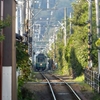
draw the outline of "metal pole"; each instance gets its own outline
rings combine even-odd
[[[28,14],[27,22],[27,26],[28,38],[28,53],[30,56],[30,36],[29,23],[29,0],[26,2],[28,2],[27,5],[27,16]]]
[[[47,9],[49,9],[49,0],[47,0]]]
[[[53,61],[55,61],[55,32],[53,32],[53,37],[54,41],[53,46]]]
[[[100,76],[100,48],[98,51],[98,72]]]
[[[96,19],[97,31],[97,38],[100,38],[100,29],[99,26],[100,28],[100,24],[99,17],[100,19],[99,6],[99,0],[95,0],[96,12]],[[98,72],[100,75],[100,49],[98,49]]]
[[[53,52],[54,50],[53,55],[53,59],[55,63],[56,53],[56,26],[53,33],[54,44],[53,42]]]
[[[29,30],[29,0],[25,0],[25,6],[26,4],[25,13],[26,14],[25,19],[26,23],[25,24],[25,33],[29,36],[27,38],[28,48],[28,55],[29,53],[29,37],[30,37]]]
[[[64,31],[64,44],[66,47],[66,24],[67,18],[66,20],[67,14],[67,8],[64,8],[64,28],[65,26]]]
[[[20,35],[23,36],[24,30],[24,20],[25,18],[24,19],[25,15],[24,17],[25,13],[24,15],[25,10],[24,12],[25,8],[25,3],[24,5],[25,2],[23,0],[21,7],[21,17],[20,15],[21,19],[21,30]]]
[[[89,12],[88,17],[88,67],[91,68],[92,66],[91,52],[92,46],[92,1],[90,0],[88,0],[88,14]]]
[[[100,38],[100,29],[99,26],[100,28],[100,23],[99,19],[100,15],[99,10],[99,0],[95,0],[96,13],[96,19],[97,31],[97,37]]]
[[[30,55],[32,58],[32,33],[33,31],[32,30],[33,28],[30,29],[30,26],[32,26],[32,20],[31,9],[33,9],[29,7],[29,24],[30,36],[31,41],[30,42]],[[31,5],[31,2],[29,2],[29,5]]]
[[[70,34],[72,34],[72,22],[70,21]],[[72,18],[72,14],[70,12],[70,19]]]

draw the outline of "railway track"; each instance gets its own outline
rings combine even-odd
[[[62,81],[64,80],[60,78],[49,73],[45,72],[40,72],[42,73],[36,73],[35,78],[37,81],[35,82],[30,81],[30,82],[25,83],[24,86],[26,88],[33,93],[34,96],[35,94],[36,99],[34,100],[85,100],[87,99],[83,99],[83,97],[78,93],[80,96],[80,98],[77,94],[69,84],[75,84],[73,83],[65,83],[68,81]]]
[[[46,83],[47,83],[50,90],[52,94],[53,100],[82,100],[76,93],[70,85],[62,79],[51,74],[47,73],[41,73],[41,74],[46,81]]]

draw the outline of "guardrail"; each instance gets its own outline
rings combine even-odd
[[[84,74],[85,78],[85,82],[89,85],[96,91],[99,93],[100,93],[100,74],[99,74],[95,71],[87,69],[86,68]]]

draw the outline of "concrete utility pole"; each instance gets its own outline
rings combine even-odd
[[[49,9],[49,0],[47,0],[47,9]]]
[[[25,6],[26,2],[24,1],[22,1],[20,12],[20,21],[21,27],[20,34],[22,37],[25,32],[24,30],[24,26],[25,22],[24,24],[25,20],[25,9],[26,7]]]
[[[54,43],[53,44],[53,60],[55,63],[55,59],[56,53],[55,55],[56,51],[56,43],[55,45],[56,39],[56,26],[53,33],[53,39]]]
[[[88,2],[88,67],[91,68],[92,66],[91,52],[92,46],[92,1],[91,0],[87,0]]]
[[[32,16],[34,16],[30,13],[32,13],[32,7],[31,9],[32,2],[33,1],[29,2],[29,6],[30,4],[29,9],[29,24],[30,36],[31,41],[30,42],[30,46],[29,53],[32,58],[32,38],[33,30],[32,32],[33,28],[34,27],[30,28],[31,25],[32,27]]]
[[[72,22],[70,21],[70,34],[72,34]],[[71,21],[72,16],[71,12],[70,15],[70,19]]]
[[[66,46],[66,27],[67,15],[67,8],[64,8],[64,28],[65,26],[64,31],[64,46]]]
[[[30,14],[29,10],[30,12],[29,7],[29,0],[27,0],[23,1],[24,6],[23,4],[24,8],[22,12],[24,16],[24,18],[22,15],[23,20],[25,23],[24,24],[24,28],[23,26],[24,30],[22,32],[26,34],[27,34],[28,38],[27,36],[28,49],[28,55],[29,53],[29,36],[30,38],[29,29],[29,20]],[[26,43],[26,40],[25,41]]]
[[[96,19],[97,31],[97,37],[100,38],[100,22],[99,18],[100,18],[99,5],[99,0],[95,0],[96,12]],[[98,50],[98,72],[100,75],[100,47]]]

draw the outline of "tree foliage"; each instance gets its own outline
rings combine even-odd
[[[73,76],[78,76],[82,74],[83,70],[87,65],[88,67],[88,26],[86,22],[88,21],[88,2],[85,1],[87,0],[79,0],[81,1],[77,3],[73,3],[73,19],[72,17],[73,30],[74,30],[72,35],[68,38],[68,43],[67,43],[65,56],[66,60],[68,63],[68,68],[69,68],[73,69],[71,70],[71,74],[75,75]],[[96,36],[96,32],[95,15],[95,8],[94,3],[93,1],[92,10],[92,43],[91,56],[93,63],[93,67],[97,66],[97,50],[95,44],[96,38],[97,40]]]
[[[4,20],[0,20],[0,41],[4,40],[4,35],[2,33],[2,29],[6,27],[11,25],[11,17],[10,16],[6,16],[8,17]]]
[[[87,4],[86,0],[79,0],[81,1],[77,3],[73,3],[72,8],[73,6],[73,18],[72,23],[75,25],[83,26],[86,25],[87,19],[88,21],[88,15],[87,17],[88,13],[88,2]]]
[[[25,79],[26,80],[27,80],[29,75],[30,75],[30,73],[31,69],[30,71],[31,61],[29,60],[29,56],[27,50],[28,47],[22,43],[21,42],[17,42],[16,45],[16,56],[17,70],[18,68],[21,72],[21,78]]]
[[[87,24],[88,18],[88,2],[85,0],[80,0],[80,2],[76,3],[75,2],[72,4],[73,10],[72,19],[68,19],[67,21],[67,25],[71,20],[72,24],[72,34],[70,34],[70,28],[68,24],[67,27],[67,45],[65,50],[64,52],[63,38],[60,37],[63,37],[63,32],[61,31],[59,32],[58,37],[58,42],[60,39],[61,43],[60,41],[57,45],[58,50],[57,48],[58,55],[57,58],[60,64],[59,64],[61,69],[68,70],[64,72],[67,72],[68,71],[70,75],[73,75],[74,77],[79,76],[83,73],[83,69],[88,66],[88,22]],[[96,3],[92,2],[92,43],[91,56],[93,63],[93,68],[96,67],[97,67],[97,61],[98,63],[97,58],[98,58],[97,55],[97,48],[95,44],[96,40],[97,40],[96,27],[96,22],[95,18],[96,20],[95,11],[95,4]],[[65,58],[64,60],[63,58],[63,54]],[[65,62],[66,60],[66,64]],[[64,73],[66,74],[68,73]]]
[[[18,41],[17,43],[16,41],[16,59],[17,69],[20,73],[19,77],[18,78],[18,100],[22,100],[23,96],[22,98],[22,89],[23,83],[29,80],[29,78],[31,71],[31,61],[29,60],[29,56],[27,50],[28,46],[27,48],[27,45],[23,44],[23,43]]]

